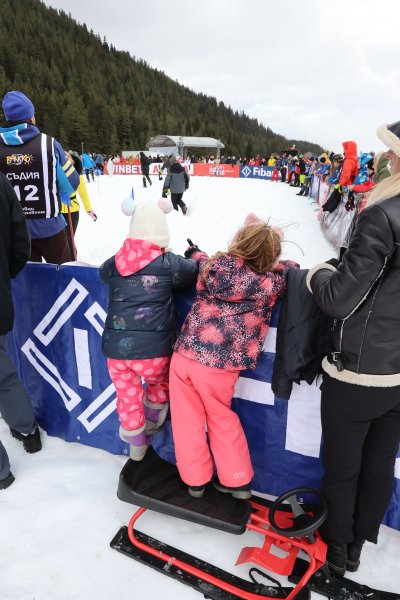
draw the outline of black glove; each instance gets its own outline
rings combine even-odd
[[[349,191],[347,203],[346,201],[345,206],[346,211],[354,210],[355,206],[354,197],[354,195],[351,191],[350,193]]]
[[[325,264],[328,264],[334,267],[337,269],[340,263],[339,259],[336,258],[332,258],[323,262],[325,262]]]
[[[187,258],[191,258],[194,253],[200,251],[199,247],[195,245],[193,246],[189,246],[189,248],[184,252],[184,256]]]
[[[162,198],[167,198],[167,189],[163,189],[162,196]]]
[[[184,256],[187,258],[191,258],[191,257],[195,252],[200,251],[199,247],[197,245],[193,244],[192,240],[189,238],[188,237],[187,241],[189,244],[189,245],[188,249],[184,252]]]

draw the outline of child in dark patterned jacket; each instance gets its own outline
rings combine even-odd
[[[129,198],[123,202],[123,211],[128,215],[132,215],[128,235],[121,249],[99,268],[102,281],[109,286],[109,306],[102,339],[102,350],[106,357],[110,376],[117,393],[117,409],[120,422],[120,437],[130,445],[130,459],[142,461],[152,438],[152,434],[162,427],[167,414],[169,395],[168,381],[170,357],[176,337],[176,327],[173,289],[183,289],[193,286],[197,277],[197,263],[193,260],[188,260],[167,250],[169,243],[169,233],[165,214],[173,209],[170,201],[162,198],[157,205],[150,201],[135,203]],[[144,380],[147,386],[145,391],[143,387]]]
[[[299,266],[291,261],[279,261],[283,231],[272,227],[251,213],[246,219],[243,227],[238,231],[226,252],[220,252],[210,258],[196,246],[189,247],[185,255],[198,261],[199,269],[195,299],[176,343],[170,369],[170,399],[172,424],[178,470],[182,479],[189,487],[189,493],[194,497],[201,497],[213,474],[213,455],[219,480],[213,483],[220,491],[232,493],[235,498],[249,498],[253,471],[246,439],[238,417],[230,408],[235,385],[241,370],[255,367],[269,327],[272,309],[277,299],[285,292],[288,271]],[[207,442],[206,426],[210,447]]]

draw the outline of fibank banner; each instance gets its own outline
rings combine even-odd
[[[89,267],[28,264],[12,284],[16,318],[14,330],[10,336],[10,352],[17,366],[18,372],[32,399],[39,424],[51,435],[103,449],[116,454],[128,454],[128,446],[119,439],[115,390],[109,378],[106,362],[101,350],[101,337],[106,315],[108,289],[100,281],[98,269]],[[252,486],[255,491],[276,495],[295,487],[312,485],[319,487],[322,471],[320,459],[321,433],[319,408],[320,394],[318,385],[294,385],[290,401],[283,400],[272,395],[271,384],[279,309],[279,303],[273,310],[271,325],[256,370],[242,372],[236,386],[233,407],[239,415],[247,437],[255,473]],[[385,519],[385,524],[400,530],[400,459],[398,459],[393,498]],[[155,436],[153,444],[163,458],[174,462],[174,449],[169,421],[162,431]],[[193,300],[193,290],[176,297],[179,325],[183,320]]]
[[[269,166],[264,166],[247,165],[243,166],[240,166],[240,177],[243,178],[271,179],[273,167]]]

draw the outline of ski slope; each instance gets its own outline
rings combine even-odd
[[[127,524],[135,508],[119,501],[116,496],[118,476],[126,458],[43,435],[43,451],[33,455],[25,454],[21,444],[10,436],[4,421],[0,420],[0,438],[7,448],[16,482],[8,489],[0,493],[0,600],[110,600],[114,598],[129,600],[171,600],[202,600],[199,593],[125,557],[110,549],[109,543],[122,524]],[[209,254],[224,249],[248,212],[252,212],[285,229],[286,241],[283,245],[283,258],[291,258],[306,268],[333,256],[334,252],[323,237],[310,200],[295,196],[296,190],[284,184],[258,180],[192,178],[189,191],[183,197],[190,210],[187,216],[174,212],[167,216],[171,237],[171,249],[180,254],[187,248],[186,238],[190,238]],[[153,187],[143,189],[138,176],[103,176],[88,185],[89,194],[98,219],[95,223],[82,210],[76,240],[79,261],[98,266],[121,246],[130,220],[121,213],[120,204],[133,186],[137,200],[160,198],[162,184],[153,176]],[[148,511],[139,521],[139,528],[149,534],[247,579],[249,566],[233,567],[241,548],[259,542],[255,533],[248,532],[242,536],[235,536]],[[366,544],[360,569],[352,578],[376,588],[400,592],[400,569],[399,565],[400,533],[382,525],[379,545]],[[313,600],[322,597],[312,594]]]

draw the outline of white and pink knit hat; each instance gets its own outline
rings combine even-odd
[[[169,199],[162,198],[156,203],[151,201],[135,202],[132,196],[123,200],[122,205],[122,212],[128,216],[132,216],[129,227],[128,238],[146,240],[163,248],[167,248],[169,244],[169,231],[167,221],[165,215],[172,210],[172,205]]]

